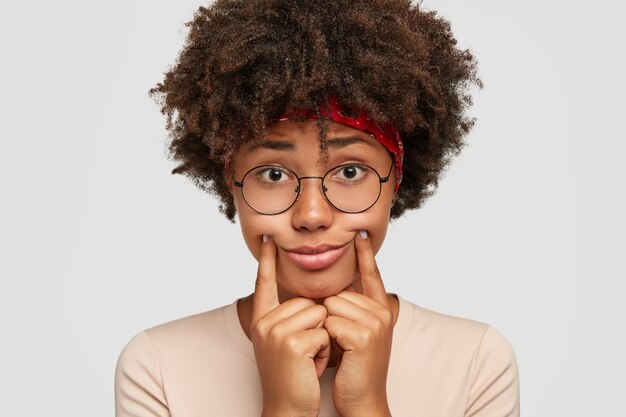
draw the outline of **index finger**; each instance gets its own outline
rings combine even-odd
[[[388,306],[388,297],[378,268],[376,262],[370,240],[366,231],[362,229],[355,238],[355,246],[357,254],[358,266],[360,274],[362,290],[363,294],[384,306]]]
[[[272,239],[267,235],[263,235],[263,241],[261,247],[261,252],[257,274],[255,285],[255,291],[252,304],[252,321],[253,323],[264,316],[279,305],[275,273],[276,253],[276,246]]]

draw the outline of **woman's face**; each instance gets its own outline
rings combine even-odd
[[[375,253],[379,250],[386,235],[394,195],[395,181],[395,166],[387,183],[383,183],[379,199],[372,207],[362,213],[346,213],[338,210],[327,201],[322,191],[320,179],[302,179],[300,197],[288,210],[276,215],[263,215],[251,209],[243,198],[241,187],[231,186],[244,239],[253,256],[258,260],[260,255],[262,235],[269,235],[277,246],[276,269],[279,297],[281,301],[297,296],[315,299],[320,299],[337,294],[352,284],[360,291],[360,285],[354,239],[359,230],[367,230]],[[259,145],[246,144],[239,149],[233,160],[234,179],[239,182],[250,169],[263,165],[276,165],[288,168],[301,177],[309,176],[322,177],[329,169],[345,163],[358,163],[370,165],[383,177],[387,175],[393,162],[391,155],[381,143],[365,132],[337,123],[333,123],[327,136],[328,159],[323,164],[319,147],[319,131],[315,120],[296,122],[290,120],[276,123],[269,127],[265,140]],[[266,172],[261,173],[263,181],[280,181],[286,177],[278,172]],[[351,171],[346,171],[350,176],[355,174]],[[307,253],[314,252],[319,254],[313,255]]]

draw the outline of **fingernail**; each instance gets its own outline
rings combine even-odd
[[[360,235],[362,239],[367,239],[368,236],[367,231],[363,230],[361,230],[359,231],[359,235]]]
[[[265,234],[263,234],[262,237],[262,239],[264,243],[268,241],[269,240],[269,236]]]

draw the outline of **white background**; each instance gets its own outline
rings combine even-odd
[[[0,230],[0,395],[2,416],[113,416],[113,375],[118,354],[131,336],[148,327],[229,303],[252,291],[256,265],[242,242],[238,227],[219,215],[216,202],[184,177],[169,174],[176,164],[166,160],[164,119],[147,93],[177,57],[186,33],[183,25],[202,2],[196,0],[158,1],[111,0],[98,2],[60,0],[52,2],[5,2],[0,8],[1,203]],[[420,209],[393,223],[378,260],[388,289],[425,308],[486,322],[501,331],[515,348],[520,371],[523,416],[624,416],[626,405],[623,281],[626,277],[623,264],[625,224],[624,167],[624,16],[617,1],[462,1],[442,0],[423,3],[450,19],[460,47],[471,48],[478,58],[485,88],[477,93],[470,114],[479,118],[468,146],[447,172],[436,195]]]

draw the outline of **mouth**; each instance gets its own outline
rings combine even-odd
[[[312,270],[321,270],[329,267],[339,260],[348,248],[348,243],[341,246],[326,245],[310,246],[304,246],[299,248],[289,249],[290,250],[285,249],[285,253],[292,261],[303,269]]]

